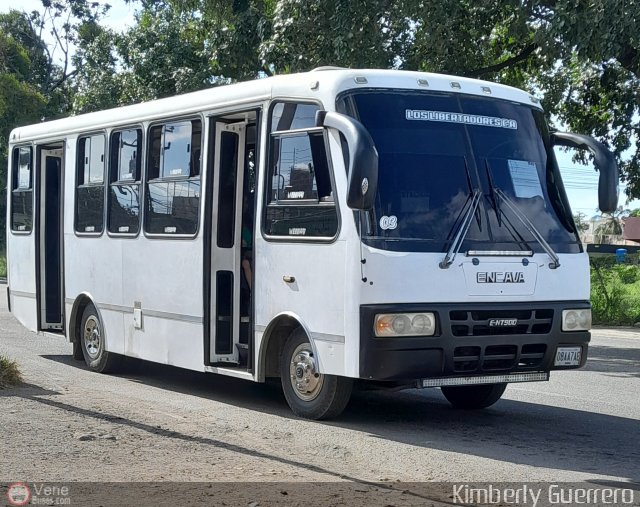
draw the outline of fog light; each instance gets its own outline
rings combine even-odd
[[[436,328],[434,313],[427,313],[386,314],[376,315],[374,323],[374,329],[376,337],[414,336],[434,336]]]
[[[591,329],[591,309],[573,309],[569,310],[563,310],[562,315],[562,331],[587,331]]]

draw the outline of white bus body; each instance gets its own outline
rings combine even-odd
[[[353,379],[367,379],[383,386],[440,386],[454,405],[483,407],[497,400],[508,382],[547,380],[551,369],[582,367],[586,360],[590,320],[588,258],[575,232],[561,181],[549,182],[558,174],[547,134],[541,135],[539,102],[524,91],[470,79],[414,72],[330,69],[218,87],[190,94],[18,128],[10,136],[7,231],[9,303],[12,314],[31,331],[62,334],[74,343],[74,355],[99,371],[113,370],[122,356],[258,381],[280,375],[289,404],[300,415],[317,418],[337,415],[347,402]],[[365,171],[355,185],[362,193],[379,192],[371,209],[349,209],[350,171]],[[358,144],[348,129],[363,125],[375,147]],[[360,147],[371,160],[361,164]],[[504,199],[494,190],[508,187]]]

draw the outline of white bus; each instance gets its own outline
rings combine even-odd
[[[11,313],[32,332],[57,334],[73,343],[73,355],[98,372],[116,371],[124,356],[260,382],[280,376],[285,396],[295,415],[317,419],[337,416],[344,408],[356,383],[382,387],[439,387],[455,407],[483,408],[497,401],[509,382],[548,381],[551,370],[583,367],[590,338],[589,263],[574,223],[553,150],[554,144],[589,149],[600,172],[599,207],[606,212],[617,207],[618,171],[612,154],[590,137],[548,131],[539,101],[524,91],[477,80],[415,72],[323,68],[308,73],[274,77],[18,128],[11,133],[8,187],[8,297]]]

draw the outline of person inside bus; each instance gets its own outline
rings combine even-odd
[[[250,316],[250,305],[252,285],[252,232],[253,216],[250,204],[250,199],[244,199],[241,236],[241,273],[240,277],[241,289],[241,315],[246,316]]]

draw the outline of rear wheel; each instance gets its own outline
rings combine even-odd
[[[464,409],[480,409],[488,407],[497,402],[505,391],[507,384],[504,383],[500,384],[477,385],[465,386],[450,386],[442,387],[441,389],[445,397],[455,408]]]
[[[292,411],[298,416],[315,420],[332,418],[338,416],[344,409],[348,403],[352,390],[353,381],[349,378],[319,373],[317,359],[306,335],[301,329],[296,329],[288,338],[282,351],[280,359],[280,374],[284,395]]]
[[[122,356],[107,351],[105,347],[104,330],[103,325],[97,312],[93,304],[88,304],[82,315],[81,328],[80,344],[85,361],[89,368],[97,372],[106,373],[115,371],[120,367],[122,360]]]

